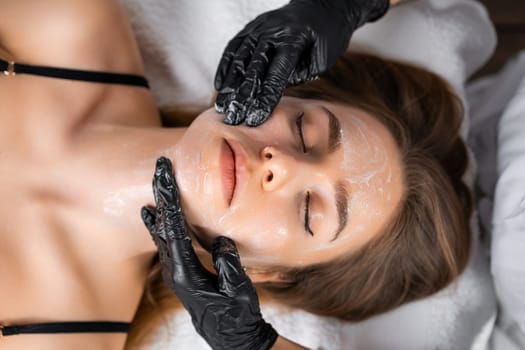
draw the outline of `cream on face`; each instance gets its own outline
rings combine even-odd
[[[283,98],[270,119],[260,127],[229,126],[222,123],[222,116],[210,109],[200,115],[184,135],[174,155],[175,173],[181,192],[183,205],[188,223],[195,229],[200,240],[208,244],[215,236],[224,235],[236,240],[244,265],[267,266],[274,264],[293,266],[324,262],[357,248],[380,231],[395,210],[403,192],[399,157],[395,143],[387,129],[372,116],[358,109],[323,101]],[[224,199],[219,158],[221,146],[225,139],[237,143],[246,160],[246,178],[230,206]],[[348,217],[346,227],[333,240],[339,224],[335,187],[336,183],[344,187],[347,197]],[[340,145],[332,152],[329,147],[331,113],[339,122]],[[299,124],[304,138],[300,137]]]

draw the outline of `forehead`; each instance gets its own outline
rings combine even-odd
[[[354,250],[368,241],[384,230],[385,225],[389,222],[395,213],[403,193],[402,166],[398,147],[391,133],[376,117],[365,111],[344,105],[319,101],[322,105],[331,110],[338,119],[341,126],[341,146],[332,166],[333,177],[344,182],[349,192],[348,215],[348,224],[334,243],[335,247],[339,246],[347,251],[349,244]]]
[[[359,170],[373,168],[373,174],[385,167],[396,165],[400,165],[399,149],[391,133],[384,124],[379,121],[378,118],[363,110],[349,106],[332,103],[323,103],[326,107],[330,108],[338,119],[341,127],[342,151],[343,158],[341,163],[348,170],[352,172],[358,172]],[[377,170],[377,166],[382,167]]]

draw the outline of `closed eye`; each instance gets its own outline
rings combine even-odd
[[[295,122],[300,140],[302,148],[303,153],[307,153],[307,149],[305,144],[303,132],[303,122],[304,112],[301,112],[298,116]]]
[[[312,236],[314,236],[314,234],[310,227],[309,222],[309,214],[310,198],[310,194],[308,191],[306,194],[305,204],[304,221],[304,225],[306,232],[307,232]]]

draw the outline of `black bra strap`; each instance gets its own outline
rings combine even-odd
[[[111,333],[115,332],[122,333],[128,333],[130,326],[130,322],[96,321],[80,321],[78,322],[66,322],[44,323],[39,323],[23,325],[0,326],[1,334],[2,336],[6,336],[22,334],[42,334],[65,333]]]
[[[130,74],[112,73],[96,71],[92,71],[41,66],[37,66],[17,63],[0,59],[0,70],[5,75],[28,74],[47,77],[99,83],[129,85],[149,88],[149,85],[147,81],[143,76]]]

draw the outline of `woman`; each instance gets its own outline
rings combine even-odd
[[[459,102],[440,78],[419,68],[366,55],[353,54],[340,59],[336,67],[318,81],[288,90],[287,95],[304,98],[301,107],[308,111],[308,104],[331,101],[357,107],[353,113],[369,109],[391,134],[382,137],[395,136],[397,150],[402,156],[402,196],[391,215],[388,210],[392,195],[387,193],[394,171],[387,170],[387,181],[376,176],[389,167],[388,156],[379,161],[380,146],[371,146],[374,134],[363,137],[364,129],[356,114],[345,115],[352,125],[349,148],[362,159],[348,157],[339,161],[341,170],[347,174],[372,165],[382,164],[355,178],[350,176],[346,179],[352,186],[354,196],[366,195],[356,200],[359,209],[352,211],[351,201],[347,219],[355,225],[348,235],[357,241],[338,256],[336,246],[322,243],[311,249],[305,248],[309,241],[303,241],[302,237],[276,228],[267,232],[263,229],[279,221],[271,210],[272,223],[261,223],[251,231],[237,230],[227,231],[227,227],[218,227],[208,219],[200,221],[212,225],[193,227],[194,236],[210,251],[212,240],[223,232],[241,245],[241,257],[249,276],[271,297],[285,304],[305,309],[313,313],[353,321],[359,321],[436,292],[453,280],[464,268],[469,256],[470,238],[468,220],[471,211],[469,191],[461,179],[467,164],[466,148],[458,135],[462,112]],[[192,265],[191,259],[186,258],[162,261],[166,281],[182,300],[191,315],[198,332],[208,340],[229,337],[215,327],[202,327],[202,318],[211,317],[220,323],[222,318],[212,314],[207,305],[221,306],[222,314],[227,314],[228,304],[222,302],[223,297],[208,284],[200,289],[197,285],[207,278],[193,265],[186,274],[173,271],[179,266]],[[274,161],[260,187],[279,185],[281,180],[289,189],[304,175],[310,184],[317,181],[310,176],[312,172],[294,152],[279,146],[280,153],[261,154],[269,161]],[[154,212],[149,208],[144,220],[163,255],[185,254],[190,250],[176,243],[186,235],[183,231],[180,238],[166,240],[168,230],[180,231],[170,225],[180,225],[181,219],[167,219],[161,211],[155,215],[164,222],[154,228]],[[313,165],[323,164],[316,176],[332,174],[329,163],[331,153],[329,145],[312,160]],[[154,185],[157,199],[169,191],[159,178],[168,177],[163,160],[158,162]],[[240,158],[235,164],[238,182],[243,183],[245,160]],[[217,270],[222,277],[221,264],[238,264],[233,257],[227,263],[214,259]],[[137,320],[149,321],[151,310],[144,309]],[[379,231],[375,231],[367,218],[381,220]],[[305,222],[310,222],[310,204],[302,210]],[[263,257],[271,261],[250,260],[253,253],[245,248],[255,247],[257,260]],[[319,232],[326,232],[324,223],[338,220],[326,219],[319,224]],[[257,210],[263,207],[262,199],[255,194]],[[312,252],[323,258],[312,262]],[[310,227],[305,224],[304,230],[315,237]],[[376,216],[368,211],[372,208],[379,208]],[[200,121],[198,117],[187,134],[191,135],[192,127]],[[163,198],[160,202],[170,203],[174,200]],[[274,204],[274,208],[284,208],[283,204]],[[239,210],[251,210],[245,204]],[[330,242],[339,239],[337,232]],[[262,238],[252,232],[263,232]],[[284,140],[278,138],[275,142],[283,144]],[[304,114],[299,112],[296,123]],[[197,211],[200,216],[207,209]],[[219,218],[223,222],[228,214]]]
[[[463,268],[468,255],[468,196],[460,179],[465,167],[464,147],[457,135],[461,110],[445,83],[431,73],[390,62],[383,72],[384,61],[364,56],[342,62],[332,84],[326,79],[289,92],[297,96],[284,99],[273,114],[278,115],[256,129],[223,125],[221,116],[208,109],[189,128],[163,129],[153,100],[140,78],[144,70],[128,22],[118,3],[105,0],[78,3],[56,0],[49,2],[16,2],[4,7],[5,20],[0,23],[3,59],[22,63],[124,74],[110,84],[54,79],[28,74],[12,75],[12,64],[0,82],[2,105],[2,208],[5,215],[2,221],[1,271],[4,281],[0,294],[3,326],[54,321],[132,321],[156,250],[136,213],[143,203],[153,203],[149,184],[156,157],[163,155],[173,160],[187,222],[193,232],[196,247],[205,260],[208,244],[219,234],[228,235],[237,242],[242,260],[252,281],[266,284],[268,291],[309,310],[321,312],[328,303],[336,306],[324,312],[348,319],[362,319],[433,292],[450,282]],[[122,348],[126,339],[125,333],[5,336],[1,341],[11,348]],[[348,294],[351,306],[318,296],[316,275],[331,280],[318,287]],[[402,264],[401,276],[390,275],[391,264]],[[345,83],[348,73],[356,77],[352,84]],[[339,85],[350,91],[348,95],[333,87]],[[28,25],[15,25],[23,19]],[[272,140],[264,136],[271,130]],[[233,164],[237,165],[234,181]]]

